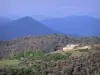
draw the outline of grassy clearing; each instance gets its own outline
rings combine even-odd
[[[18,60],[0,60],[0,67],[13,66],[17,66],[18,65],[20,61]]]
[[[50,53],[50,54],[54,54],[59,53],[63,55],[67,55],[65,54],[69,52],[65,52],[61,50],[59,51],[55,51]]]
[[[70,54],[71,56],[78,56],[79,58],[80,56],[86,56],[87,57],[90,53],[94,53],[97,52],[96,50],[89,50],[89,51],[87,50],[62,51],[61,49],[60,51],[55,51],[48,54],[45,54],[46,57],[47,57],[46,59],[50,59],[50,58],[53,58],[51,56],[48,56],[49,54],[54,55],[53,57],[55,57],[55,55],[54,54],[56,54],[56,56],[60,57],[61,55],[65,55],[65,56]],[[20,64],[20,60],[8,60],[8,59],[0,60],[0,67],[7,67],[7,66],[17,66],[18,64]],[[42,58],[39,57],[39,61],[41,61]],[[34,57],[34,59],[38,59],[38,57]],[[38,60],[35,60],[35,61],[38,61]],[[100,51],[97,51],[100,52]],[[61,54],[61,55],[58,55]]]
[[[83,56],[87,57],[89,54],[89,52],[85,52],[76,51],[72,52],[72,55],[70,56],[77,56],[78,57]]]
[[[59,51],[51,52],[51,54],[55,54],[53,53],[57,54],[55,53],[60,53],[64,55],[66,55],[66,53],[70,53],[72,55],[70,56],[75,56],[79,57],[83,55],[84,56],[88,56],[90,52],[87,50],[73,50],[69,51]]]

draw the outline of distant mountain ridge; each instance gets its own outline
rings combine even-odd
[[[82,36],[100,36],[100,19],[94,18],[95,17],[85,16],[67,16],[69,17],[61,18],[55,18],[45,19],[41,21],[40,22],[48,26],[53,28],[54,29],[61,31],[63,33],[68,34],[72,34]]]
[[[63,34],[65,35],[78,37],[81,36],[100,36],[100,19],[94,18],[95,17],[85,16],[70,16],[63,18],[57,18],[45,19],[39,22],[33,19],[32,17],[27,16],[16,20],[10,20],[1,18],[0,21],[1,22],[2,20],[2,24],[0,26],[0,40],[11,39],[18,37],[20,37],[32,35],[34,36],[35,35],[39,35],[52,34],[54,33]]]
[[[26,36],[31,35],[40,35],[51,34],[55,33],[53,30],[42,24],[32,18],[28,16],[26,16],[26,17],[18,19],[19,20],[14,20],[9,23],[7,23],[7,24],[3,26],[3,24],[0,28],[0,37],[1,41],[3,39],[12,39],[13,38]]]

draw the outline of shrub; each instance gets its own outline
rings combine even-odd
[[[62,60],[66,60],[68,57],[68,55],[64,55],[60,53],[56,53],[54,54],[50,54],[46,55],[43,59],[45,61],[51,61],[54,60],[52,61]]]
[[[16,59],[20,59],[22,57],[26,58],[29,57],[42,57],[46,54],[45,53],[44,51],[36,51],[38,52],[30,51],[23,51],[25,52],[20,52],[16,53],[9,57],[12,57]]]

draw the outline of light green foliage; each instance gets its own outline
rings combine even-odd
[[[71,56],[75,56],[74,57],[78,56],[78,57],[82,56],[86,57],[91,53],[87,51],[73,51]]]
[[[16,66],[21,62],[18,60],[8,60],[4,59],[6,60],[1,60],[0,63],[0,67],[12,66]]]

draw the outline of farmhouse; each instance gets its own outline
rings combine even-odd
[[[79,49],[91,49],[91,46],[89,45],[83,46],[85,45],[77,44],[67,44],[69,45],[65,45],[67,46],[63,48],[63,51],[71,51]]]

